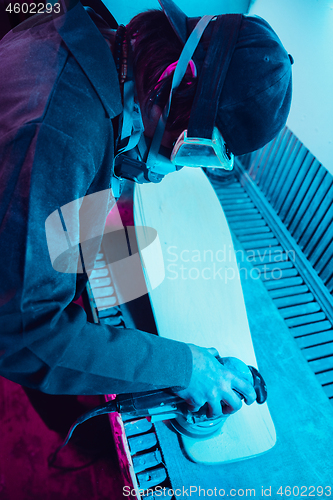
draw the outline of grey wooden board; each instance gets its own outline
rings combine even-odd
[[[323,384],[333,383],[333,370],[330,370],[323,373],[317,375],[317,380],[318,380],[320,384],[325,385]]]
[[[262,220],[262,218],[261,214],[257,213],[249,215],[236,215],[238,216],[230,215],[228,217],[228,221],[229,223],[236,222],[234,223],[239,222],[243,223],[243,221],[249,221],[258,220]]]
[[[269,171],[272,160],[274,153],[277,149],[279,141],[274,139],[271,143],[266,145],[262,150],[262,151],[258,156],[257,163],[258,161],[258,168],[256,173],[256,177],[261,184],[267,175],[268,170]]]
[[[300,306],[295,306],[283,308],[280,309],[280,313],[283,318],[291,318],[307,314],[315,313],[320,310],[320,305],[316,302],[311,302],[311,303],[299,305]]]
[[[285,128],[281,133],[274,147],[274,153],[269,159],[266,165],[263,175],[259,176],[259,185],[265,194],[268,194],[271,185],[275,183],[274,180],[276,177],[276,173],[280,164],[282,156],[290,137],[291,137],[290,132]]]
[[[333,354],[333,341],[331,342],[313,347],[309,347],[309,348],[303,350],[304,357],[308,360],[314,360],[316,359],[325,357],[330,356]]]
[[[255,177],[256,173],[257,170],[260,164],[258,160],[261,155],[262,157],[262,151],[260,150],[258,150],[249,155],[250,162],[249,160],[249,172],[251,176],[251,177]]]
[[[326,212],[332,203],[333,197],[333,185],[326,194],[326,195],[322,200],[320,204],[320,209],[314,215],[309,225],[304,233],[301,238],[299,242],[300,247],[303,248],[308,244],[320,222]]]
[[[234,217],[246,215],[256,215],[259,213],[257,209],[253,208],[249,208],[243,207],[245,208],[236,207],[238,208],[230,209],[225,211],[228,216]]]
[[[294,179],[291,187],[281,208],[280,207],[279,215],[283,221],[286,217],[288,213],[300,188],[301,184],[302,186],[303,181],[307,174],[314,160],[313,156],[308,151],[304,159],[297,174]]]
[[[227,213],[237,211],[244,211],[250,209],[252,209],[256,206],[250,201],[244,201],[244,203],[242,203],[236,204],[235,202],[231,203],[225,203],[223,204],[224,210]]]
[[[243,290],[254,344],[268,388],[268,400],[277,431],[277,442],[274,448],[264,455],[243,462],[214,466],[206,466],[189,462],[180,449],[177,435],[162,423],[156,423],[157,433],[173,488],[187,488],[195,486],[207,489],[222,488],[228,493],[233,489],[255,489],[257,497],[261,497],[262,486],[266,489],[272,486],[271,499],[284,498],[276,494],[279,487],[294,486],[303,487],[332,485],[333,455],[331,451],[331,444],[333,440],[333,408],[297,346],[260,280],[244,279]],[[292,495],[287,498],[302,498],[298,495]],[[329,364],[333,368],[333,356]]]
[[[318,373],[323,372],[329,370],[333,370],[333,356],[328,356],[328,357],[321,359],[314,360],[309,362],[309,365],[314,373]]]
[[[297,233],[300,224],[303,220],[307,220],[309,215],[312,215],[314,211],[312,205],[314,197],[320,186],[325,176],[325,169],[322,167],[320,167],[316,175],[312,180],[311,184],[302,201],[298,208],[297,213],[292,223],[290,224],[289,229],[296,241],[298,241],[298,233],[302,234],[301,228]]]
[[[279,266],[281,262],[287,262],[288,260],[288,256],[280,246],[281,251],[275,257],[271,252],[264,255],[262,255],[258,252],[255,256],[251,255],[250,259],[249,259],[254,266],[259,266],[263,264],[270,264],[275,265],[277,262]]]
[[[266,195],[268,199],[271,199],[274,194],[276,189],[276,185],[284,170],[285,163],[287,162],[290,151],[292,139],[292,135],[290,131],[287,131],[282,141],[278,152],[276,156],[280,159],[276,163],[276,169],[275,167],[272,177],[270,171],[272,167],[267,168],[268,174],[267,178],[270,178],[270,182],[267,185],[267,191]]]
[[[304,198],[313,181],[318,173],[320,165],[318,161],[314,159],[307,173],[302,182],[296,195],[284,220],[285,225],[289,228],[293,220],[297,219],[297,214],[302,204]]]
[[[139,487],[143,490],[147,490],[162,483],[167,477],[166,471],[164,467],[159,467],[154,469],[137,474],[137,478]]]
[[[253,204],[249,196],[245,192],[236,196],[234,195],[225,195],[221,194],[221,198],[223,199],[223,206],[229,207],[231,206],[238,205],[242,206],[249,203]]]
[[[328,384],[330,385],[325,385],[323,388],[324,391],[328,398],[333,398],[333,384]]]
[[[225,194],[229,197],[231,197],[244,194],[244,189],[238,183],[238,186],[233,188],[229,186],[228,190],[225,189],[217,186],[215,190],[216,192],[219,196],[223,196]]]
[[[150,468],[155,467],[161,463],[162,462],[162,458],[161,454],[159,450],[157,450],[139,455],[133,457],[133,466],[136,473],[137,474],[146,470]]]
[[[302,337],[298,337],[296,340],[299,347],[303,349],[330,342],[333,342],[333,330],[327,330],[329,331],[316,332],[318,333],[307,335]]]
[[[331,293],[333,292],[333,276],[328,282],[327,280],[326,286]]]
[[[287,325],[289,328],[307,324],[324,320],[326,317],[324,313],[323,312],[319,312],[317,313],[311,314],[307,314],[303,316],[299,316],[285,320]]]
[[[332,325],[331,325],[329,321],[325,320],[326,321],[322,321],[308,325],[299,326],[292,329],[292,333],[294,337],[303,336],[303,335],[307,335],[318,332],[325,331],[331,328]]]
[[[292,286],[288,288],[283,288],[274,290],[270,290],[270,296],[274,299],[286,297],[289,302],[287,302],[287,305],[292,305],[298,303],[304,303],[302,302],[292,302],[292,296],[296,296],[305,295],[308,291],[308,287],[305,285],[300,285],[298,286]],[[312,299],[310,300],[308,299],[309,295],[308,297],[301,297],[301,301],[304,298],[306,302],[310,302],[308,301],[314,300],[312,295],[311,294]],[[286,306],[282,306],[280,307],[284,307]],[[294,299],[297,300],[299,299]]]
[[[256,259],[260,261],[258,262],[264,262],[264,260],[265,256],[270,258],[270,262],[279,262],[283,260],[286,260],[285,257],[287,254],[284,249],[279,245],[277,245],[273,247],[269,246],[269,248],[249,249],[247,250],[249,259],[251,260]]]
[[[326,280],[331,277],[333,273],[333,240],[332,242],[324,253],[319,260],[316,266],[316,269],[319,274],[325,283]]]
[[[258,151],[254,152],[251,156],[251,165],[250,167],[251,175],[255,176],[259,176],[259,173],[263,171],[265,169],[266,159],[268,157],[269,153],[269,148],[267,144],[264,148]]]
[[[253,230],[260,229],[266,227],[269,229],[265,221],[261,218],[262,219],[254,220],[251,223],[251,228],[255,229]],[[235,231],[240,230],[244,227],[244,223],[242,222],[232,222],[231,224],[228,218],[229,226]]]
[[[300,247],[303,248],[309,241],[311,237],[311,233],[309,231],[303,238],[303,234],[311,222],[315,219],[318,224],[321,219],[325,213],[327,208],[332,201],[332,196],[329,192],[329,189],[332,184],[332,179],[330,174],[326,173],[326,175],[324,174],[322,183],[320,184],[311,201],[309,209],[303,214],[296,230],[295,229],[294,237],[298,242]]]
[[[292,287],[303,284],[303,279],[300,277],[295,277],[293,278],[286,278],[284,279],[267,282],[265,282],[265,286],[266,286],[268,290],[283,289],[286,287]]]
[[[268,263],[263,266],[257,263],[252,262],[253,265],[261,272],[265,272],[274,271],[276,268],[277,267],[280,269],[288,269],[293,268],[293,264],[291,262],[287,261],[285,262],[279,262],[278,264],[274,263]],[[238,235],[235,232],[236,236]]]
[[[311,245],[306,246],[304,250],[305,255],[309,258],[310,262],[315,266],[317,261],[318,260],[328,244],[331,242],[332,236],[332,230],[333,208],[333,204],[326,213],[313,235],[313,241],[320,242],[315,248]]]
[[[220,198],[224,201],[222,202],[228,204],[230,199],[230,201],[236,200],[237,203],[245,203],[245,200],[251,201],[251,200],[247,193],[244,190],[242,193],[240,190],[236,196],[233,192],[233,194],[225,194],[222,192],[220,192]],[[218,190],[215,191],[218,192]]]
[[[262,278],[264,280],[274,280],[298,276],[298,271],[295,269],[284,269],[280,268],[280,265],[276,265],[273,269],[269,270],[265,270],[263,271],[264,275]]]
[[[245,234],[242,235],[238,233],[238,237],[241,242],[251,242],[251,240],[255,240],[253,241],[264,239],[271,239],[275,238],[275,237],[274,233],[270,231],[266,231],[260,232],[256,231],[255,233]]]
[[[253,235],[257,234],[258,235],[264,233],[268,233],[270,232],[270,228],[263,224],[262,225],[255,227],[250,227],[241,229],[236,227],[237,228],[233,228],[233,230],[237,236],[246,235]]]
[[[278,152],[281,152],[281,147],[280,149],[281,142],[288,131],[285,127],[284,129],[271,143],[267,145],[263,148],[262,152],[258,151],[256,155],[258,159],[256,160],[262,165],[256,176],[261,185],[264,187],[264,183],[268,180],[268,177],[271,172],[274,165],[274,162],[277,158]]]
[[[156,435],[153,431],[149,433],[143,434],[138,436],[130,437],[128,438],[128,442],[131,454],[134,455],[138,453],[157,446],[157,440]]]
[[[272,246],[278,245],[278,241],[276,239],[272,238],[273,239],[267,238],[269,239],[263,239],[255,240],[248,242],[244,242],[243,247],[247,250],[261,249],[265,249],[269,250]]]
[[[304,146],[299,143],[300,147],[297,152],[297,156],[293,159],[293,163],[287,171],[287,177],[284,183],[283,187],[278,194],[278,198],[275,207],[276,211],[280,212],[281,208],[287,200],[288,195],[292,188],[295,179],[304,161],[308,151]]]
[[[136,435],[145,433],[151,430],[152,428],[152,423],[150,422],[146,419],[136,419],[138,420],[133,420],[125,422],[124,425],[126,436],[129,437]]]
[[[277,212],[279,209],[278,197],[287,192],[286,189],[287,185],[286,184],[288,176],[292,171],[295,167],[295,160],[300,147],[298,139],[295,137],[293,137],[290,142],[289,147],[288,156],[285,162],[282,166],[278,180],[273,192],[271,196],[271,204]]]

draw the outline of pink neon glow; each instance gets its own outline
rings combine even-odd
[[[158,82],[159,82],[169,75],[173,72],[174,72],[178,63],[178,60],[177,60],[166,68],[158,80]],[[192,60],[190,60],[187,68],[186,73],[190,73],[190,75],[194,78],[196,78],[197,74],[197,72],[195,64]]]

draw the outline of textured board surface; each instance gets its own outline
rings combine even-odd
[[[185,169],[167,177],[158,185],[135,186],[134,215],[136,225],[152,227],[157,230],[164,258],[165,278],[161,285],[150,292],[150,298],[158,330],[161,336],[207,347],[216,346],[221,356],[234,356],[253,366],[258,366],[253,348],[231,236],[224,214],[212,187],[201,169]],[[266,403],[261,406],[255,404],[249,407],[245,405],[238,413],[228,418],[219,435],[201,442],[187,437],[182,437],[185,453],[194,461],[204,463],[222,463],[245,459],[261,454],[271,449],[276,441],[275,429]],[[140,234],[139,246],[144,243]],[[155,273],[162,272],[159,267]],[[151,273],[152,265],[151,261],[149,267]]]

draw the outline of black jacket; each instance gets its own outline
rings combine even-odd
[[[3,38],[0,43],[0,265],[0,374],[13,381],[52,394],[97,394],[129,392],[174,386],[187,387],[191,373],[191,354],[187,345],[135,330],[121,329],[88,323],[83,308],[72,302],[76,291],[76,274],[56,271],[52,266],[46,239],[45,221],[56,209],[87,195],[108,189],[111,181],[114,143],[112,121],[122,110],[119,86],[113,58],[108,44],[101,34],[102,27],[97,25],[79,3],[65,15],[54,18],[44,14],[30,18]],[[105,205],[100,211],[105,220],[107,209]]]

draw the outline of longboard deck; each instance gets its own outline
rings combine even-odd
[[[152,309],[160,336],[206,347],[215,347],[222,356],[235,356],[249,365],[258,367],[252,343],[234,249],[229,229],[221,206],[209,181],[201,169],[184,168],[179,172],[166,176],[160,184],[136,185],[134,195],[134,218],[136,226],[148,226],[157,230],[164,259],[165,277],[162,283],[154,289],[148,285],[154,263],[154,257],[150,255],[149,273],[146,277]],[[249,406],[243,405],[242,410],[227,418],[219,434],[205,440],[197,440],[190,437],[182,436],[185,453],[195,462],[214,464],[237,461],[256,456],[266,452],[272,448],[276,441],[276,433],[267,404],[260,405],[256,404]],[[144,235],[141,230],[138,239],[139,247],[145,247]],[[156,274],[161,275],[160,259],[156,260]]]

